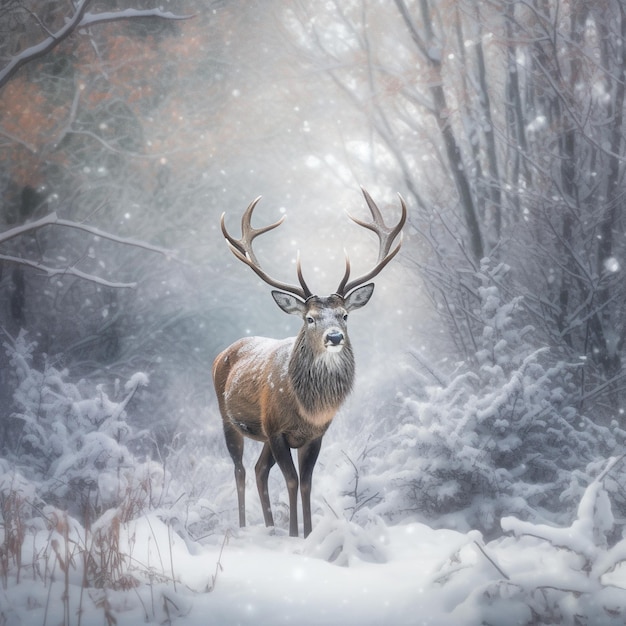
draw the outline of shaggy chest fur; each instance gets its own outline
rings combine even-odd
[[[296,341],[289,365],[289,375],[295,396],[309,418],[317,415],[321,418],[331,412],[330,420],[351,390],[354,380],[354,356],[350,345],[346,344],[340,352],[328,352],[317,355],[310,354],[301,341]]]

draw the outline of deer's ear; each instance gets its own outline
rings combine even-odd
[[[345,299],[345,307],[348,312],[365,306],[369,301],[373,293],[374,287],[374,283],[369,283],[352,291]]]
[[[279,291],[273,290],[271,294],[277,304],[285,313],[303,316],[305,309],[305,303],[295,296]]]

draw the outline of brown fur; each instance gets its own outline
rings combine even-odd
[[[304,448],[322,438],[339,408],[352,389],[355,368],[353,352],[348,336],[346,320],[350,302],[339,296],[333,295],[326,298],[312,297],[305,303],[299,302],[296,307],[303,318],[304,324],[297,337],[281,340],[253,337],[240,339],[225,350],[215,359],[213,370],[214,382],[228,446],[236,466],[236,475],[245,475],[239,454],[243,451],[243,436],[267,443],[271,447],[281,437],[288,448]],[[339,332],[343,337],[340,351],[328,351],[328,333]],[[240,522],[245,523],[245,514],[240,501]],[[305,518],[305,533],[310,531],[310,521]],[[269,457],[281,454],[273,448]],[[260,494],[267,488],[259,485]],[[372,289],[368,286],[367,301]],[[351,308],[362,306],[360,302]]]

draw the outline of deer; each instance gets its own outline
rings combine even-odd
[[[297,495],[299,485],[303,512],[303,534],[305,538],[311,533],[311,490],[313,470],[319,455],[323,437],[337,412],[352,389],[355,376],[355,359],[347,331],[348,314],[366,305],[373,294],[374,283],[370,282],[398,253],[402,244],[402,231],[407,215],[406,205],[400,194],[401,218],[393,227],[386,226],[380,211],[367,191],[361,188],[372,217],[371,223],[347,215],[356,224],[374,232],[380,241],[378,259],[372,269],[352,280],[350,261],[346,252],[344,274],[335,292],[325,297],[316,296],[305,283],[298,252],[296,270],[299,285],[285,283],[270,276],[261,266],[252,248],[254,238],[281,226],[285,216],[275,223],[257,228],[251,226],[252,214],[261,197],[252,201],[241,217],[241,239],[234,238],[226,229],[224,212],[220,219],[222,233],[230,250],[238,260],[250,267],[272,290],[271,295],[282,312],[302,317],[303,324],[296,337],[281,339],[248,336],[234,342],[215,358],[212,373],[227,448],[233,462],[238,503],[239,525],[245,528],[245,468],[242,460],[245,437],[261,442],[263,446],[255,467],[256,481],[266,527],[274,526],[267,481],[271,468],[277,463],[286,481],[289,506],[289,536],[298,537]],[[298,472],[294,465],[291,449],[297,449]]]

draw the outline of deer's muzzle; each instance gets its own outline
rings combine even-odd
[[[343,333],[338,330],[331,330],[326,333],[324,342],[325,348],[329,351],[337,351],[341,350],[345,342],[345,338]]]

